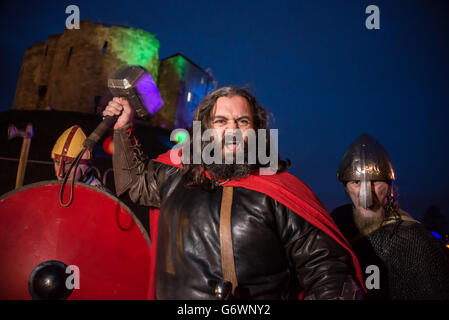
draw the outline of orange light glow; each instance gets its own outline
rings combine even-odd
[[[103,144],[103,148],[106,154],[113,155],[114,151],[114,146],[112,137],[110,136],[105,139]]]

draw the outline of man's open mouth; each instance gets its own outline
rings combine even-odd
[[[238,141],[228,141],[230,142],[225,142],[225,149],[230,152],[235,152],[239,148],[241,143]]]

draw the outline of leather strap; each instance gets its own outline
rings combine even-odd
[[[67,153],[73,138],[78,129],[80,129],[80,127],[75,125],[76,126],[73,126],[67,137],[61,153],[61,156],[65,157]]]
[[[231,228],[231,212],[233,196],[233,187],[223,187],[223,191],[222,198],[220,216],[220,240],[221,250],[222,268],[223,276],[224,280],[232,283],[232,293],[233,295],[238,284],[236,275],[234,257],[232,241]]]

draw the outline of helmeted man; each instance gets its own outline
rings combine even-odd
[[[132,200],[153,208],[150,214],[150,229],[153,253],[152,282],[152,299],[226,299],[231,297],[239,299],[295,299],[300,296],[306,299],[357,299],[363,296],[361,272],[356,258],[330,217],[312,191],[297,178],[285,172],[285,162],[280,160],[272,175],[261,175],[262,164],[238,164],[206,163],[203,156],[200,163],[185,161],[180,164],[170,151],[149,162],[132,132],[134,112],[127,101],[121,98],[114,98],[104,111],[103,115],[120,115],[114,127],[114,173],[117,195],[128,192]],[[227,140],[225,135],[239,131],[245,136],[251,129],[267,129],[267,113],[247,90],[233,87],[223,87],[212,92],[201,102],[195,112],[194,121],[200,122],[202,131],[210,129],[214,132],[213,140],[222,156],[229,155],[236,157],[236,152],[247,147],[248,141]],[[194,150],[196,140],[192,138],[189,147]],[[200,141],[202,152],[209,146]],[[179,153],[182,159],[186,145]],[[195,155],[186,157],[192,161]]]
[[[83,143],[86,138],[86,136],[82,129],[78,125],[74,125],[63,132],[57,140],[51,152],[51,157],[54,162],[55,173],[58,180],[63,180],[64,176],[79,153],[83,148]],[[95,176],[91,166],[91,153],[88,149],[83,155],[76,173],[75,180],[94,186],[109,192]],[[73,180],[74,172],[73,170],[68,180]]]
[[[331,214],[342,232],[351,244],[359,259],[363,270],[369,270],[366,274],[369,279],[367,298],[376,299],[398,299],[402,300],[439,299],[449,299],[449,260],[444,247],[424,226],[399,207],[393,191],[393,183],[395,179],[395,175],[392,163],[387,152],[374,138],[367,134],[362,134],[347,149],[340,163],[337,176],[342,183],[345,191],[352,203],[335,209]]]

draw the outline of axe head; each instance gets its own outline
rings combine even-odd
[[[32,124],[27,124],[26,130],[25,131],[17,129],[12,123],[8,128],[8,138],[9,140],[14,138],[15,137],[20,137],[24,138],[29,137],[31,138],[34,134],[32,126]]]
[[[12,123],[8,128],[8,138],[9,140],[19,136],[19,137],[24,135],[24,132],[19,131]]]
[[[151,75],[143,68],[139,66],[126,66],[119,69],[108,81],[108,87],[114,97],[122,97],[128,100],[135,109],[137,116],[143,119],[147,118],[149,115],[157,112],[163,104],[163,101],[156,85]]]

